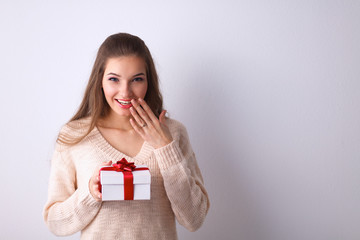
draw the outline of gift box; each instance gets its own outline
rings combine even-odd
[[[102,167],[100,170],[100,178],[102,197],[102,201],[123,200],[150,200],[150,189],[151,177],[149,169],[145,166],[136,166],[132,163],[127,162],[127,160],[123,158],[121,161],[119,161],[111,166]]]

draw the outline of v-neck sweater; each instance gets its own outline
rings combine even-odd
[[[190,144],[187,132],[182,123],[172,119],[167,119],[167,124],[174,140],[163,148],[154,149],[146,140],[137,155],[132,158],[114,148],[102,135],[96,126],[80,143],[73,146],[67,146],[57,142],[51,162],[51,169],[49,181],[48,198],[43,214],[47,226],[54,234],[62,236],[69,235],[81,231],[81,239],[125,239],[129,240],[146,239],[164,239],[168,240],[177,239],[175,219],[182,225],[190,231],[195,231],[202,225],[209,208],[209,200],[195,156]],[[145,200],[109,201],[97,202],[89,192],[88,183],[96,168],[100,163],[109,161],[116,162],[123,158],[138,165],[147,165],[151,174],[151,200]],[[87,118],[68,123],[61,129],[60,134],[65,134],[75,136],[82,134],[88,127],[89,119]]]

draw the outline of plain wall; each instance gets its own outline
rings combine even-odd
[[[210,197],[211,207],[204,225],[194,234],[179,226],[179,239],[310,240],[360,240],[360,110],[359,106],[360,74],[360,1],[141,1],[0,1],[0,53],[1,83],[0,106],[1,162],[0,239],[59,239],[49,232],[42,219],[42,210],[46,200],[50,161],[58,131],[74,113],[79,105],[99,46],[108,35],[119,32],[127,32],[140,36],[147,44],[153,54],[160,77],[165,106],[172,117],[185,123]],[[79,239],[78,234],[62,239]]]

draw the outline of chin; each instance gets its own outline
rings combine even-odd
[[[122,112],[115,112],[116,115],[119,116],[129,117],[132,116],[132,115],[129,110],[128,111],[124,112],[126,111]]]
[[[116,114],[123,116],[132,116],[132,115],[129,109],[123,109],[117,112],[119,113]]]

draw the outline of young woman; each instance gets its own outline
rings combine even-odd
[[[44,219],[50,230],[57,235],[68,235],[81,231],[81,239],[177,239],[175,219],[188,230],[195,231],[202,225],[209,208],[209,200],[185,127],[178,121],[165,117],[157,75],[151,54],[143,41],[138,37],[124,33],[110,35],[99,49],[83,99],[78,111],[73,117],[60,131],[52,159],[47,202],[44,209]],[[103,166],[108,166],[124,158],[138,165],[147,165],[151,174],[151,200],[102,201],[102,196],[99,190],[99,169]]]

